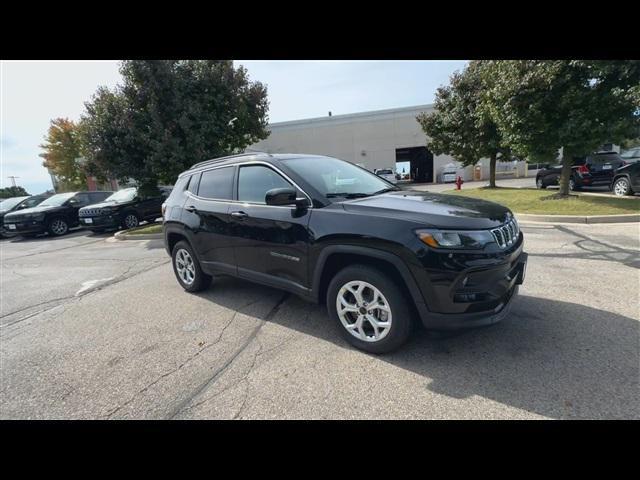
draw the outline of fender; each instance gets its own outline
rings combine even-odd
[[[415,303],[424,305],[425,301],[412,274],[401,258],[392,253],[369,247],[350,245],[331,245],[324,248],[319,255],[316,263],[312,281],[312,297],[315,302],[320,303],[323,301],[319,297],[321,277],[327,260],[331,254],[338,253],[355,254],[378,259],[386,261],[396,267],[404,281],[414,302]]]

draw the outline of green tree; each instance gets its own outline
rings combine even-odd
[[[51,171],[58,177],[60,184],[60,191],[71,191],[86,188],[86,176],[83,170],[77,161],[80,156],[80,143],[77,125],[72,121],[66,118],[58,118],[51,120],[49,128],[45,137],[45,143],[39,146],[45,151],[38,156],[44,158],[43,166],[47,168]]]
[[[22,187],[20,186],[10,186],[12,187],[0,188],[0,198],[4,199],[9,198],[21,196],[27,196],[31,195]]]
[[[133,178],[142,186],[154,186],[159,181],[173,183],[177,175],[194,164],[206,159],[241,151],[247,146],[267,137],[267,113],[268,105],[266,87],[258,82],[251,82],[244,67],[234,68],[232,61],[181,60],[157,61],[123,61],[120,68],[124,83],[113,90],[101,87],[86,106],[82,121],[83,152],[88,161],[89,172],[99,176],[112,175],[120,179]]]
[[[422,113],[417,118],[428,138],[427,146],[435,154],[449,154],[465,166],[474,165],[482,158],[490,158],[490,187],[495,188],[495,179],[496,163],[498,159],[511,159],[511,153],[503,141],[497,126],[482,107],[483,94],[491,78],[480,74],[485,64],[481,61],[473,61],[461,72],[455,72],[450,78],[450,84],[437,90],[434,106],[436,111],[428,114]]]
[[[558,152],[562,147],[562,170],[559,196],[567,197],[572,158],[587,155],[604,143],[621,143],[624,139],[634,136],[640,121],[640,61],[555,61],[521,60],[517,61],[488,61],[481,74],[488,87],[483,96],[483,108],[498,127],[506,143],[517,151],[534,158],[557,158]]]

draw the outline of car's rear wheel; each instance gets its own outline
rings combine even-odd
[[[126,213],[122,221],[122,225],[125,229],[129,229],[134,228],[138,226],[140,222],[138,217],[135,213],[131,212],[127,213]]]
[[[546,189],[546,185],[544,185],[544,183],[541,177],[539,177],[536,181],[536,185],[538,189]]]
[[[48,226],[48,231],[50,235],[55,236],[61,236],[67,233],[69,228],[67,221],[64,218],[58,217],[50,220]]]
[[[174,247],[172,253],[172,260],[174,272],[179,283],[186,291],[195,292],[203,290],[209,287],[213,277],[204,273],[201,268],[196,256],[191,247],[186,241],[179,241]]]
[[[614,192],[616,196],[623,196],[630,195],[632,192],[629,181],[626,177],[621,177],[615,181],[613,188],[613,192]]]
[[[413,319],[407,300],[400,289],[391,278],[375,268],[363,265],[354,265],[346,268],[337,273],[329,284],[326,303],[329,314],[335,321],[341,334],[349,343],[362,350],[373,353],[385,353],[393,351],[405,343],[412,331]]]

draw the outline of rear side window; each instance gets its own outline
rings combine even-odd
[[[292,188],[292,185],[272,169],[259,165],[240,167],[238,190],[238,200],[246,202],[259,203],[265,203],[266,192],[275,188]]]
[[[233,191],[233,184],[235,167],[223,167],[203,172],[201,177],[197,195],[204,198],[228,200],[232,199]]]

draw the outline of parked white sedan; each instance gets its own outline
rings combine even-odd
[[[377,175],[394,184],[398,183],[397,182],[396,174],[390,169],[377,169],[374,173]]]

